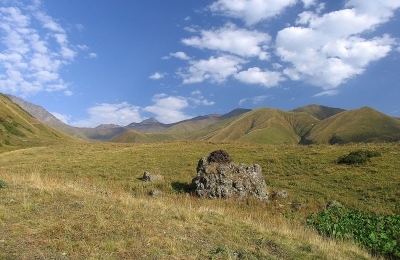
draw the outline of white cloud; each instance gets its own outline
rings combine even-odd
[[[166,74],[164,73],[157,72],[153,74],[148,78],[155,80],[158,80],[164,78]]]
[[[350,8],[319,15],[318,13],[306,12],[301,13],[297,22],[302,27],[289,27],[278,32],[276,39],[276,53],[282,60],[292,65],[282,71],[293,80],[301,80],[313,85],[321,87],[326,90],[335,88],[349,79],[363,73],[369,64],[386,56],[393,48],[396,41],[387,35],[366,39],[359,37],[361,33],[374,30],[379,25],[385,22],[392,16],[395,9],[400,7],[400,2],[387,0],[378,2],[371,0],[355,1],[349,0],[345,6]]]
[[[55,112],[51,112],[52,115],[64,123],[67,124],[71,117],[68,115],[62,114]]]
[[[154,105],[145,107],[143,110],[147,112],[150,112],[156,115],[157,120],[163,123],[172,123],[180,121],[191,118],[191,116],[185,114],[182,110],[188,107],[189,105],[186,98],[179,96],[169,96],[165,94],[157,94],[153,96],[152,100],[155,104]]]
[[[266,87],[272,87],[277,86],[280,82],[285,80],[285,79],[280,72],[266,70],[264,71],[257,67],[252,67],[254,68],[250,68],[246,71],[242,71],[235,75],[234,77],[240,81],[249,84],[258,84],[262,85]]]
[[[190,61],[190,67],[185,72],[179,71],[178,75],[183,78],[183,83],[186,84],[199,83],[209,79],[212,82],[221,83],[225,81],[229,77],[237,73],[241,68],[241,64],[246,62],[244,60],[237,57],[226,55],[228,56],[221,56],[216,58],[213,56],[206,60]]]
[[[97,53],[95,53],[91,52],[90,54],[89,52],[89,58],[97,58],[98,57]]]
[[[90,49],[89,48],[87,45],[83,44],[84,45],[76,45],[76,46],[78,49],[86,51]]]
[[[318,93],[312,96],[314,97],[329,96],[334,96],[338,94],[340,92],[337,90],[329,90],[325,91]]]
[[[127,125],[133,122],[141,122],[143,119],[140,114],[140,107],[134,106],[126,102],[125,102],[115,104],[103,103],[93,107],[87,109],[88,115],[89,113],[89,118],[72,122],[70,124],[77,127],[95,127],[101,124],[114,124],[118,125],[123,126]]]
[[[248,25],[253,25],[263,20],[274,17],[282,13],[286,8],[295,4],[298,0],[218,0],[209,6],[210,10],[215,13],[230,17],[241,19]]]
[[[303,3],[305,8],[308,8],[314,5],[316,5],[317,0],[301,0]]]
[[[72,49],[77,48],[85,48],[85,44],[78,47],[71,46],[68,40],[68,36],[65,29],[56,21],[40,9],[41,5],[40,1],[34,1],[32,5],[26,6],[18,5],[18,7],[10,6],[6,6],[9,2],[5,2],[3,7],[0,7],[0,32],[2,36],[0,40],[4,48],[0,52],[0,91],[25,96],[43,91],[66,91],[68,88],[68,83],[64,82],[60,77],[59,71],[65,65],[73,61],[77,53]]]
[[[65,96],[72,96],[73,94],[73,92],[69,90],[65,90],[64,93]]]
[[[210,106],[215,104],[215,102],[213,101],[209,101],[203,97],[203,96],[200,90],[196,90],[192,92],[191,91],[191,96],[193,96],[187,99],[193,102],[195,106],[201,105]]]
[[[241,105],[244,103],[246,103],[248,101],[252,102],[255,105],[260,103],[270,97],[269,95],[259,95],[261,96],[257,96],[250,98],[245,98],[240,100],[238,104]]]
[[[185,53],[181,51],[173,53],[171,53],[167,56],[166,56],[161,59],[168,59],[172,57],[184,60],[190,60],[190,57]]]
[[[249,30],[237,28],[234,24],[228,22],[224,27],[213,30],[200,30],[201,37],[197,36],[185,39],[182,39],[182,43],[186,44],[186,45],[202,49],[207,49],[227,52],[244,57],[258,57],[262,60],[268,59],[269,55],[266,51],[271,38],[267,33],[259,32],[255,30]]]

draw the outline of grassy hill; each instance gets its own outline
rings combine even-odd
[[[0,151],[4,151],[12,149],[27,147],[47,145],[56,142],[73,141],[75,139],[50,127],[42,123],[33,117],[12,101],[6,96],[0,93]]]
[[[314,143],[332,143],[367,142],[395,142],[400,140],[400,121],[381,113],[369,107],[364,107],[359,109],[346,111],[335,115],[320,122],[313,127],[304,140]]]
[[[59,131],[67,134],[71,136],[85,140],[89,139],[81,132],[79,128],[73,127],[66,124],[58,119],[42,107],[28,102],[22,99],[12,95],[5,95],[11,100],[19,106],[41,122]]]
[[[223,115],[212,114],[198,117],[171,124],[163,124],[153,118],[147,119],[139,123],[132,123],[127,126],[103,125],[93,128],[79,128],[69,126],[60,121],[42,108],[24,101],[14,96],[8,96],[15,102],[19,104],[27,111],[42,122],[72,136],[88,140],[120,142],[152,143],[179,140],[228,141],[273,144],[310,144],[314,143],[327,144],[357,142],[395,142],[400,140],[399,128],[400,120],[394,117],[390,117],[368,107],[348,111],[338,108],[333,108],[314,104],[297,108],[289,112],[276,109],[264,108],[253,110],[239,108]]]
[[[198,140],[218,142],[221,141],[232,141],[258,143],[279,144],[287,143],[296,144],[300,142],[302,136],[309,131],[319,120],[306,113],[301,113],[287,112],[279,110],[266,108],[261,108],[232,117],[228,117],[220,122],[219,117],[205,117],[204,120],[197,119],[180,123],[163,132],[161,141],[172,140]],[[140,140],[140,142],[145,141],[153,142],[157,140],[154,135],[146,134],[140,135],[142,139],[138,139],[138,132],[128,132],[112,139],[113,142],[123,142]]]
[[[297,108],[291,111],[294,112],[304,112],[309,114],[319,119],[319,120],[323,120],[337,114],[342,112],[346,110],[339,108],[333,108],[325,106],[313,104]]]
[[[274,144],[310,144],[314,143],[325,144],[360,142],[396,142],[400,140],[400,121],[396,118],[388,116],[368,107],[353,110],[343,111],[339,109],[330,109],[319,106],[310,106],[303,110],[309,110],[309,112],[288,112],[276,109],[260,108],[214,123],[207,117],[205,123],[199,120],[181,123],[157,135],[142,134],[139,140],[136,132],[128,132],[119,137],[115,137],[111,141],[120,142],[150,142],[180,140],[198,140],[218,142],[223,141]],[[321,121],[312,115],[310,108],[314,109],[314,115],[319,111],[319,117],[328,117]]]
[[[190,120],[186,120],[172,126],[165,130],[163,133],[170,134],[188,134],[204,128],[211,125],[221,121],[219,115],[211,115],[207,116],[202,116],[194,118]]]
[[[309,146],[287,145],[269,145],[242,143],[186,142],[149,144],[74,143],[24,149],[0,154],[0,179],[2,183],[0,190],[0,259],[382,259],[355,245],[351,240],[337,241],[321,237],[318,233],[305,225],[305,217],[324,208],[327,202],[337,200],[349,208],[377,214],[400,214],[400,197],[398,193],[400,152],[397,144],[365,144],[338,146],[317,145]],[[235,162],[256,163],[261,166],[271,195],[284,188],[290,195],[287,199],[273,199],[267,204],[254,200],[218,200],[198,199],[185,192],[195,174],[198,160],[216,149],[226,149]],[[334,164],[338,157],[358,149],[366,149],[381,152],[381,157],[373,158],[370,163],[359,167]],[[141,182],[143,171],[164,175],[164,180],[159,182]],[[162,196],[150,197],[147,193],[153,189],[161,190]]]
[[[306,131],[312,127],[312,124],[318,121],[310,116],[303,113],[299,114],[287,112],[279,110],[266,108],[261,108],[247,113],[241,116],[232,122],[226,127],[222,129],[208,140],[215,141],[240,141],[260,143],[278,144],[287,143],[298,143],[300,140],[298,133],[305,132],[302,130],[306,129]]]

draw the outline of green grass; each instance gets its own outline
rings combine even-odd
[[[38,258],[61,259],[274,259],[374,259],[368,252],[349,241],[335,241],[321,237],[318,233],[306,226],[306,218],[313,213],[321,211],[329,201],[338,200],[347,208],[377,215],[400,214],[400,167],[398,163],[400,156],[400,144],[366,144],[339,146],[317,145],[306,146],[288,145],[268,145],[239,143],[187,142],[149,144],[83,143],[58,144],[4,152],[0,154],[0,179],[8,185],[0,190],[0,259],[30,259]],[[265,204],[252,199],[241,201],[196,199],[185,192],[193,177],[199,159],[218,149],[226,150],[234,161],[249,164],[256,163],[261,166],[270,194],[285,189],[290,197]],[[373,158],[363,166],[337,165],[337,158],[358,149],[378,151],[382,156]],[[164,175],[164,182],[144,183],[140,179],[145,171]],[[152,198],[147,195],[151,189],[161,190],[164,195]]]

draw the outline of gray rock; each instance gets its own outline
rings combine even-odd
[[[329,201],[331,202],[327,203],[326,208],[335,207],[335,206],[338,207],[343,207],[341,203],[335,200],[332,200],[334,201]]]
[[[274,199],[284,199],[288,198],[289,195],[286,190],[279,190],[279,191],[273,194],[272,197]]]
[[[145,171],[142,177],[142,180],[146,182],[151,182],[163,180],[165,178],[161,175],[157,174],[152,174],[146,171]]]
[[[162,192],[160,190],[155,189],[151,190],[148,194],[150,194],[148,195],[154,197],[162,195]]]
[[[249,196],[253,196],[265,202],[268,202],[268,195],[267,186],[262,175],[262,170],[259,165],[255,164],[249,166],[244,164],[235,165],[233,162],[227,163],[211,162],[207,157],[203,157],[199,161],[196,169],[197,173],[195,178],[193,178],[191,186],[195,194],[200,197],[213,198],[244,198]]]

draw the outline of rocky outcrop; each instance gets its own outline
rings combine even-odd
[[[208,157],[204,157],[199,160],[197,168],[197,175],[192,181],[191,187],[194,193],[199,197],[214,198],[244,198],[249,196],[253,196],[265,202],[268,202],[268,195],[267,186],[264,179],[263,179],[261,167],[257,164],[255,164],[248,166],[242,163],[237,165],[233,162],[229,162],[232,161],[225,151],[219,150],[214,152]],[[215,158],[224,158],[221,160],[215,160]]]

